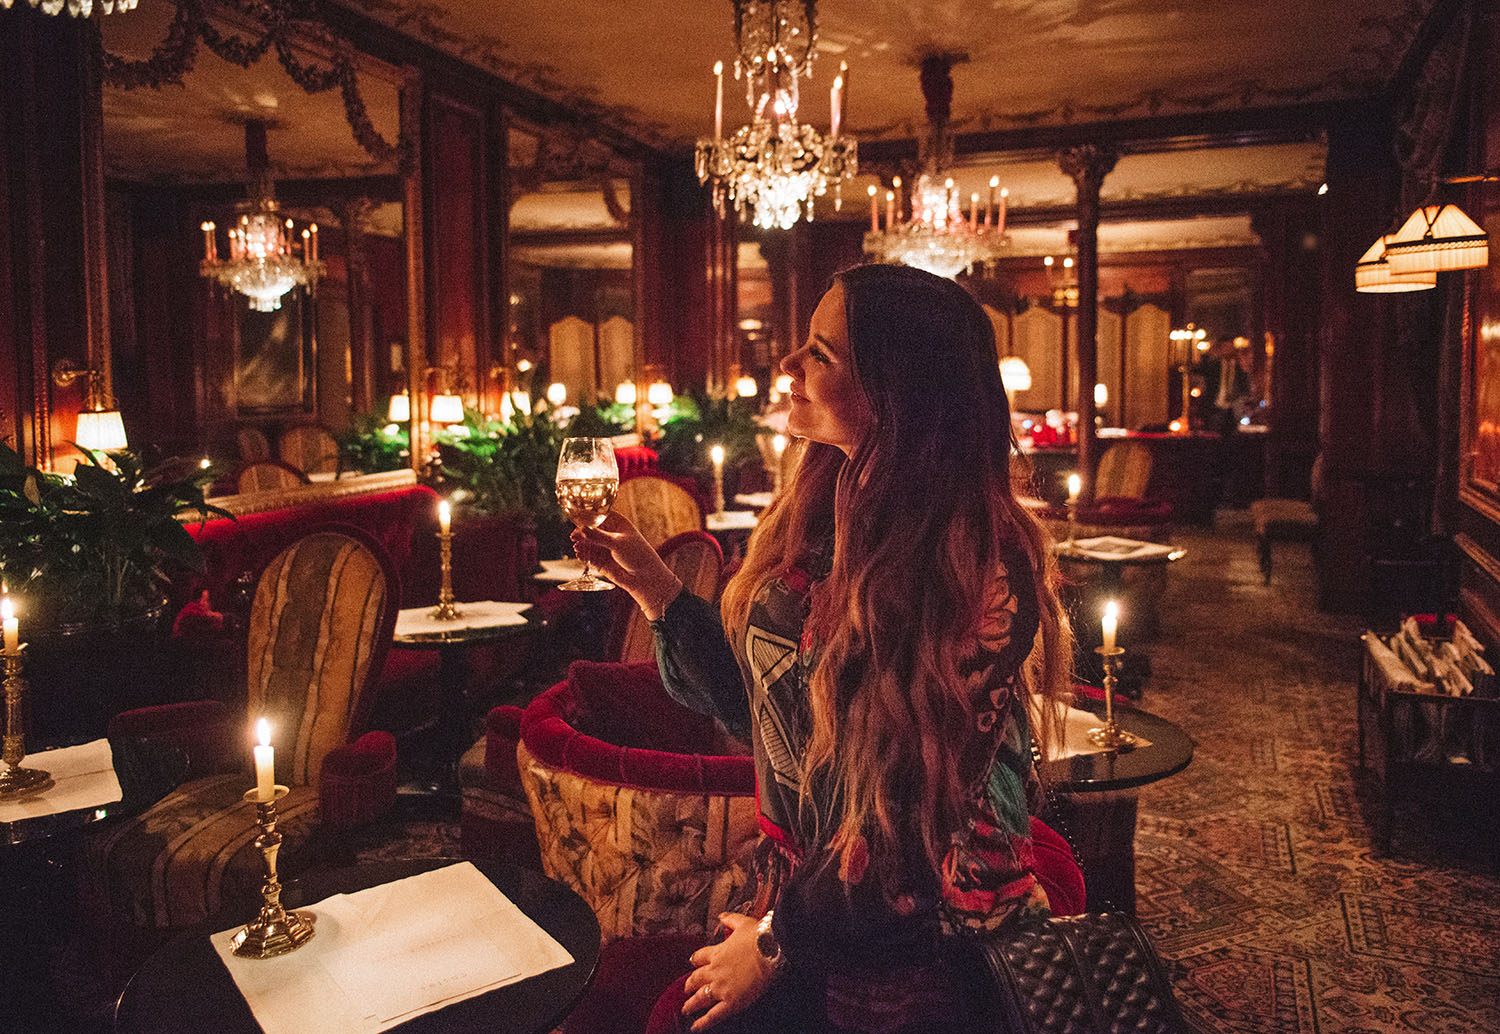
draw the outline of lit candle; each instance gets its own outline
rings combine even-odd
[[[888,231],[894,228],[895,222],[895,195],[893,191],[886,191],[886,222]]]
[[[944,222],[950,222],[957,203],[956,199],[955,182],[952,178],[945,179],[945,203]]]
[[[720,140],[722,136],[723,98],[723,61],[715,61],[714,70],[716,81],[715,130],[714,135],[716,141]]]
[[[1000,201],[997,222],[997,230],[1003,233],[1005,228],[1007,208],[1008,189],[1002,188],[1000,192]]]
[[[210,262],[216,261],[215,223],[211,221],[205,221],[200,225],[204,235],[205,261]]]
[[[977,206],[979,195],[976,191],[971,194],[970,204],[969,221],[972,227],[977,229],[978,225],[977,216]]]
[[[991,226],[995,225],[996,217],[996,206],[997,190],[999,182],[998,176],[992,176],[989,181],[989,187],[987,213],[986,221]]]
[[[1081,491],[1081,476],[1076,473],[1071,473],[1068,478],[1068,504],[1075,504]]]
[[[723,467],[725,456],[725,451],[722,445],[716,444],[711,447],[710,452],[714,470],[714,505],[716,513],[722,513],[724,509],[723,480]]]
[[[312,257],[310,261],[315,262],[319,260],[318,233],[318,227],[316,223],[312,223],[309,228],[309,240],[311,247]]]
[[[270,742],[270,725],[264,717],[257,722],[257,734],[259,742],[253,749],[256,780],[257,802],[269,802],[273,800],[275,783],[274,770],[274,752]]]
[[[876,185],[870,185],[867,189],[868,195],[870,199],[870,232],[879,232],[877,189]]]
[[[451,507],[449,501],[445,499],[439,502],[438,513],[440,529],[440,533],[444,535],[449,535],[451,528]]]
[[[304,261],[311,261],[310,254],[311,249],[310,242],[310,230],[304,229],[301,234],[302,238],[302,252]]]
[[[1116,646],[1116,640],[1118,617],[1118,607],[1115,601],[1111,600],[1106,603],[1102,619],[1102,645],[1106,652],[1114,650]]]
[[[841,67],[841,74],[835,77],[831,90],[831,116],[830,135],[831,139],[837,139],[840,133],[842,109],[842,95],[844,82],[843,73],[848,69],[846,64]]]
[[[7,596],[0,600],[0,617],[3,617],[3,627],[4,649],[6,655],[14,656],[19,653],[19,640],[18,623],[13,602]]]

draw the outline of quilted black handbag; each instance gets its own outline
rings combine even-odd
[[[1160,960],[1137,921],[1121,912],[1050,918],[969,942],[977,951],[978,983],[994,987],[995,995],[984,1011],[989,1031],[1007,1034],[1186,1034],[1187,1030]]]

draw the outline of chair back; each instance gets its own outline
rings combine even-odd
[[[653,547],[659,547],[671,537],[683,532],[702,530],[704,525],[701,509],[691,493],[668,479],[645,474],[622,481],[613,508],[627,518]]]
[[[723,568],[723,554],[720,545],[712,535],[702,531],[690,531],[675,535],[657,548],[662,559],[682,583],[686,590],[710,602],[716,602],[720,590]],[[638,662],[655,661],[654,637],[645,615],[627,594],[617,593],[614,627],[619,630],[609,655],[622,662]]]
[[[300,471],[280,461],[268,459],[249,463],[240,468],[235,477],[235,490],[239,493],[286,490],[310,483],[308,478]]]
[[[258,580],[248,626],[248,703],[251,718],[266,717],[272,722],[278,781],[290,786],[311,785],[317,778],[323,757],[333,748],[345,745],[362,726],[368,712],[367,686],[381,669],[394,626],[400,587],[389,557],[373,538],[353,526],[327,525],[304,534],[275,557]]]
[[[1127,441],[1114,443],[1103,453],[1098,463],[1095,487],[1095,499],[1143,499],[1151,476],[1153,462],[1150,449],[1141,442]]]
[[[241,462],[248,463],[272,459],[271,444],[264,432],[254,427],[242,427],[235,434]]]
[[[291,428],[284,432],[278,443],[279,458],[285,463],[307,474],[337,473],[339,465],[338,443],[327,430],[317,425],[304,425]]]

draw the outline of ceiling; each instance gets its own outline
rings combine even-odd
[[[959,132],[1349,98],[1373,93],[1389,79],[1432,0],[861,0],[824,0],[818,5],[819,61],[803,89],[803,117],[826,127],[829,85],[840,59],[850,64],[845,125],[861,139],[911,138],[926,124],[916,75],[919,58],[938,51],[967,56],[955,69],[952,117]],[[339,0],[343,3],[506,79],[582,111],[655,146],[681,146],[712,130],[714,60],[732,64],[734,43],[730,0],[427,0]],[[729,79],[725,96],[726,125],[746,114]]]

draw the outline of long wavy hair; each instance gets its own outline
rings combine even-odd
[[[832,446],[807,441],[787,489],[765,515],[749,543],[743,566],[723,591],[722,612],[738,651],[758,587],[833,534],[832,570],[809,615],[810,629],[823,648],[810,680],[811,737],[804,763],[804,788],[821,772],[835,787],[837,838],[846,864],[860,835],[884,880],[908,857],[897,829],[915,826],[929,860],[938,869],[954,832],[961,828],[973,782],[984,773],[961,771],[961,757],[976,728],[975,704],[960,665],[974,650],[985,598],[1003,554],[1018,548],[1029,560],[1041,625],[1016,687],[1033,694],[1032,731],[1046,743],[1056,725],[1056,703],[1071,684],[1071,630],[1057,593],[1059,574],[1044,527],[1017,500],[1011,481],[1012,435],[992,326],[980,305],[956,283],[912,268],[864,264],[834,275],[842,287],[853,366],[874,415],[873,428],[850,456]]]

